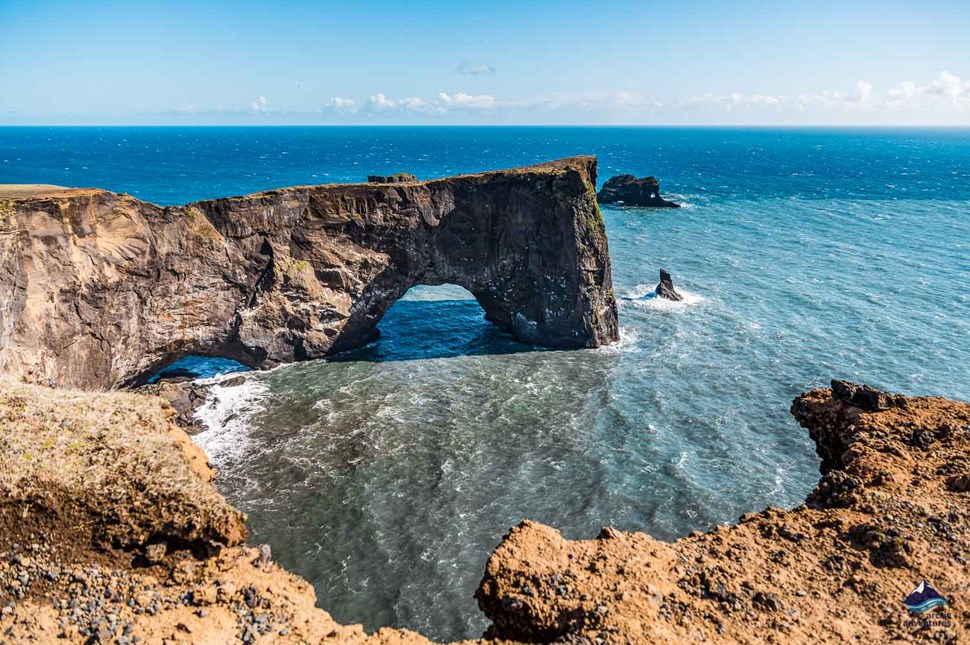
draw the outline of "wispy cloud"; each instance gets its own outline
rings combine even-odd
[[[831,111],[848,110],[876,115],[897,113],[902,110],[921,108],[939,108],[970,113],[970,81],[965,81],[948,71],[942,71],[935,79],[923,84],[907,81],[883,90],[864,80],[857,81],[853,90],[845,91],[821,91],[787,95],[733,93],[724,95],[706,94],[689,99],[684,103],[691,106],[714,106],[729,111],[758,110],[773,109],[779,113],[792,112]]]
[[[365,115],[383,115],[388,116],[409,114],[426,116],[445,115],[451,113],[491,111],[500,105],[493,95],[478,95],[461,92],[451,94],[440,91],[433,99],[427,99],[417,96],[410,96],[399,99],[393,99],[381,92],[369,97],[360,107],[354,99],[343,97],[332,97],[325,105],[323,111],[343,115],[360,114]]]
[[[442,92],[437,95],[437,104],[447,109],[472,110],[490,110],[496,108],[496,99],[491,95],[474,95],[461,92],[450,95]]]
[[[302,114],[310,120],[336,120],[346,121],[380,119],[404,123],[423,120],[446,122],[482,122],[691,123],[893,123],[917,122],[970,123],[970,82],[945,69],[934,77],[923,82],[907,81],[883,88],[861,79],[843,89],[783,93],[753,92],[706,93],[691,97],[672,97],[662,100],[648,94],[625,90],[542,95],[514,98],[466,92],[439,92],[432,96],[406,95],[400,98],[381,92],[362,98],[334,96],[317,109],[271,109],[269,100],[261,94],[247,106],[200,108],[193,105],[164,113],[184,117],[229,116],[233,118],[299,120]],[[935,119],[929,122],[925,115],[932,115]]]
[[[467,76],[471,76],[492,75],[496,74],[496,69],[490,65],[485,63],[471,64],[463,61],[456,69],[457,73]]]

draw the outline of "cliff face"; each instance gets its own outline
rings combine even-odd
[[[230,357],[255,368],[320,357],[370,341],[384,312],[413,285],[453,283],[472,291],[491,321],[524,342],[561,347],[596,347],[619,338],[605,228],[595,200],[595,158],[577,157],[535,166],[417,183],[337,185],[293,188],[166,208],[102,190],[45,191],[0,201],[0,371],[54,384],[104,388],[135,383],[186,353]]]
[[[601,640],[618,643],[663,642],[844,642],[863,637],[880,642],[921,640],[954,643],[966,640],[970,627],[966,596],[970,572],[970,405],[942,399],[895,396],[835,381],[833,390],[816,390],[796,398],[791,412],[809,431],[823,460],[821,481],[803,505],[791,510],[771,509],[742,516],[739,524],[690,535],[669,545],[642,534],[605,529],[595,540],[568,541],[552,528],[527,521],[512,529],[491,557],[477,596],[481,608],[493,622],[492,636],[532,642]],[[924,615],[911,614],[901,602],[924,578],[948,600],[950,606]]]

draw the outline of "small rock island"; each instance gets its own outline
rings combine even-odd
[[[652,176],[637,178],[629,173],[612,177],[607,181],[597,195],[597,199],[600,204],[614,204],[635,207],[652,207],[679,208],[680,204],[664,199],[660,194],[659,180]]]
[[[674,301],[683,301],[684,299],[682,295],[674,288],[671,275],[665,269],[660,269],[660,282],[656,288],[655,292],[658,297]]]

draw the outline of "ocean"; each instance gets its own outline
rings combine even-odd
[[[406,171],[427,178],[528,164],[576,154],[597,155],[601,182],[614,174],[656,175],[665,195],[685,208],[648,210],[604,208],[619,306],[621,342],[598,350],[560,351],[522,345],[489,325],[471,295],[456,287],[416,287],[387,313],[378,342],[330,360],[291,365],[252,375],[242,387],[217,387],[202,413],[208,428],[195,437],[220,469],[217,484],[228,499],[249,515],[253,543],[269,543],[278,562],[314,583],[320,604],[340,622],[409,627],[438,640],[478,636],[487,625],[472,596],[491,551],[510,527],[527,517],[557,527],[569,538],[593,538],[602,526],[644,531],[664,541],[735,520],[744,512],[799,505],[819,477],[814,445],[787,412],[793,396],[839,377],[913,395],[932,394],[970,401],[970,129],[812,129],[469,127],[40,128],[0,127],[0,183],[41,183],[102,187],[166,205],[297,184],[363,181],[367,175]],[[657,284],[659,267],[667,268],[687,298],[682,304],[641,298]]]

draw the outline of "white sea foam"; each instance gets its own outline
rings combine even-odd
[[[680,205],[681,209],[692,210],[698,208],[698,204],[690,200],[700,196],[672,193],[662,195],[666,199],[674,202]]]
[[[262,399],[268,390],[265,384],[258,379],[250,376],[242,384],[233,386],[222,385],[229,379],[239,374],[230,374],[207,379],[200,379],[199,382],[210,386],[209,394],[204,405],[196,411],[195,416],[202,421],[206,429],[193,437],[194,441],[204,450],[211,462],[218,466],[235,457],[244,454],[249,442],[249,421],[253,415],[264,410]]]
[[[642,308],[647,308],[662,311],[680,311],[706,302],[707,298],[701,295],[678,286],[674,288],[684,297],[683,301],[674,301],[659,297],[654,294],[655,286],[641,284],[630,290],[620,302],[621,306],[627,305]]]
[[[635,349],[639,338],[639,334],[636,328],[623,325],[619,326],[619,341],[615,343],[603,345],[592,351],[596,351],[606,353],[612,353],[629,351]]]

